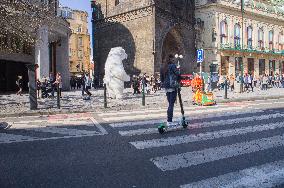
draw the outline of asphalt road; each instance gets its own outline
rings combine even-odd
[[[284,187],[284,100],[270,100],[268,101],[261,101],[223,104],[212,107],[203,107],[189,106],[185,107],[186,115],[190,122],[188,129],[181,129],[171,130],[162,135],[158,133],[156,128],[160,121],[165,118],[165,109],[151,109],[143,111],[116,111],[99,114],[90,113],[84,114],[72,114],[36,117],[14,118],[0,119],[0,121],[7,122],[13,126],[9,130],[0,130],[0,188],[39,188],[43,187],[54,188],[74,188],[78,187],[95,188],[141,187],[145,188],[186,187]],[[180,116],[177,108],[175,115]]]

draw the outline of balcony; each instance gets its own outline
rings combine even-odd
[[[234,43],[225,43],[220,45],[219,50],[224,50],[244,52],[251,53],[265,54],[278,55],[284,55],[284,50],[277,50],[275,49],[271,50],[268,48],[264,48],[260,49],[259,47],[253,47],[244,45],[242,50],[240,45],[234,45]]]

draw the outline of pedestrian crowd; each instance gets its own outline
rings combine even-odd
[[[131,81],[131,86],[133,90],[133,95],[138,94],[139,94],[144,90],[145,93],[150,94],[151,92],[155,93],[159,90],[161,90],[161,82],[159,76],[157,75],[153,76],[155,75],[148,76],[145,72],[145,74],[141,75],[138,76],[134,75]]]
[[[243,91],[249,92],[249,91],[253,92],[254,88],[258,88],[262,90],[266,90],[269,88],[280,88],[280,87],[284,88],[284,74],[281,74],[283,75],[277,73],[268,75],[269,74],[264,74],[258,77],[255,77],[251,74],[246,73],[243,77],[243,79],[242,80],[241,76],[234,77],[234,75],[226,76],[220,76],[217,85],[218,90],[223,90],[225,89],[226,81],[227,83],[227,88],[234,92],[235,88],[235,84],[243,82]]]
[[[36,81],[37,97],[40,98],[51,98],[55,97],[55,92],[58,92],[59,96],[60,97],[61,97],[62,91],[62,77],[60,72],[57,72],[55,77],[53,73],[50,73],[48,79],[47,77],[43,77],[40,81],[40,79],[37,79]]]

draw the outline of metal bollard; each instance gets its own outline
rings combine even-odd
[[[60,95],[59,84],[57,84],[57,108],[60,109]]]
[[[104,108],[107,108],[107,91],[106,84],[104,84]]]
[[[228,87],[227,78],[225,81],[225,92],[224,99],[228,99],[227,95],[227,91]]]
[[[143,81],[142,84],[142,106],[145,106],[145,85]]]

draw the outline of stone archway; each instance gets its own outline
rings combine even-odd
[[[167,62],[168,61],[168,57],[171,53],[173,55],[178,54],[182,54],[183,56],[185,55],[185,51],[182,37],[178,28],[179,27],[175,27],[171,29],[165,36],[162,43],[162,46],[161,51],[162,49],[161,58],[161,62],[162,64]],[[183,61],[179,62],[182,64]]]
[[[166,62],[169,55],[172,54],[172,55],[179,54],[184,54],[184,47],[182,42],[182,38],[181,37],[176,29],[177,28],[173,28],[170,32],[168,32],[163,42],[162,49],[162,63],[164,63]]]

